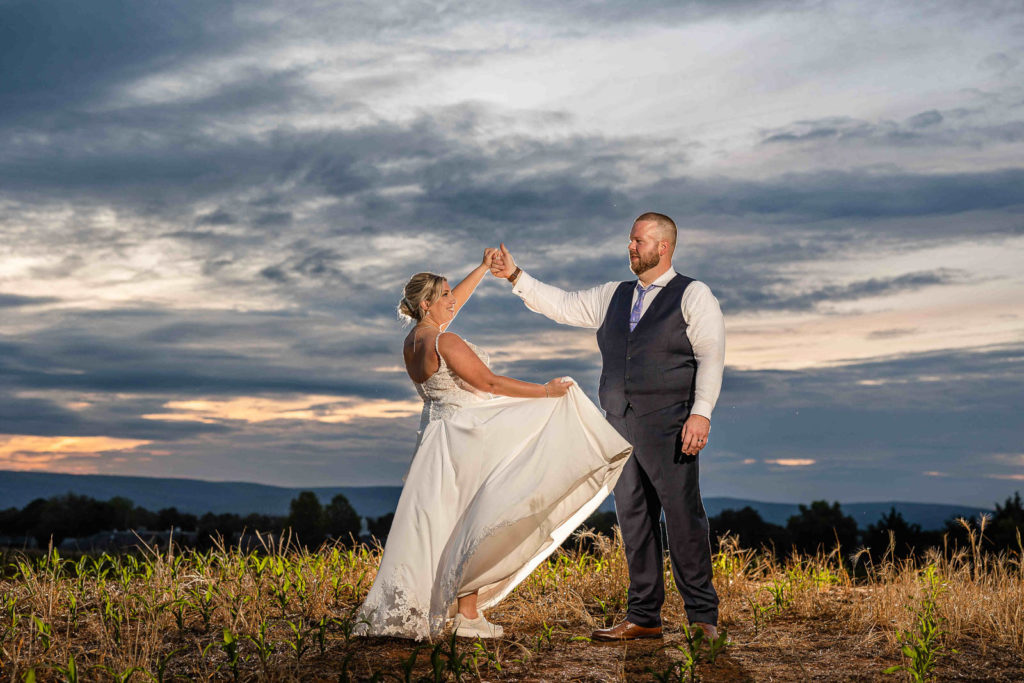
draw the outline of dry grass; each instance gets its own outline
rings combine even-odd
[[[52,554],[40,557],[8,556],[0,590],[0,680],[22,681],[31,670],[38,680],[75,680],[67,670],[72,659],[80,680],[234,680],[346,680],[453,680],[459,666],[466,680],[652,680],[684,658],[683,606],[668,574],[664,641],[603,645],[586,642],[591,629],[621,620],[625,612],[627,572],[620,541],[590,536],[591,552],[557,553],[488,616],[506,627],[507,638],[494,643],[447,642],[423,645],[395,639],[350,637],[351,615],[371,583],[379,560],[379,548],[327,546],[313,553],[277,547],[258,554],[222,548],[209,553],[144,549],[142,555],[68,559]],[[715,556],[715,582],[721,598],[721,621],[732,641],[714,664],[700,663],[695,673],[702,680],[882,680],[884,668],[907,662],[900,652],[900,637],[915,630],[915,612],[926,598],[923,568],[932,565],[939,582],[935,603],[947,655],[938,660],[937,679],[1020,680],[1024,665],[1024,571],[1021,552],[998,556],[983,554],[977,538],[971,548],[932,553],[921,562],[896,562],[862,554],[846,559],[836,552],[780,560],[724,541]]]

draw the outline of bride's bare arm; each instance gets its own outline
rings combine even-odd
[[[472,349],[455,333],[446,333],[441,335],[438,341],[438,351],[456,375],[471,386],[480,391],[512,397],[538,398],[564,396],[572,385],[572,381],[564,382],[559,378],[554,379],[543,385],[519,380],[493,373],[480,359]]]
[[[455,315],[457,315],[462,306],[467,302],[486,273],[490,271],[494,255],[498,249],[491,248],[487,248],[484,252],[482,263],[473,270],[457,285],[453,288],[452,293],[456,300]]]

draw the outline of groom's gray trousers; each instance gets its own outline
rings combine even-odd
[[[712,584],[712,568],[708,521],[701,499],[698,480],[699,457],[681,454],[681,431],[690,409],[687,401],[639,417],[630,406],[623,416],[607,415],[607,419],[635,449],[627,462],[614,489],[615,507],[624,542],[630,577],[627,620],[640,626],[655,627],[661,624],[660,612],[665,598],[662,538],[660,520],[664,510],[670,557],[675,583],[684,601],[689,622],[717,623],[719,600]]]

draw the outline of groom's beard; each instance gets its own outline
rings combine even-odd
[[[660,261],[660,254],[656,252],[645,257],[643,254],[637,254],[638,258],[636,261],[630,258],[630,269],[634,274],[639,275],[659,265]]]

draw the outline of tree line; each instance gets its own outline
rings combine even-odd
[[[365,518],[367,533],[361,537],[363,521],[343,494],[337,494],[324,506],[312,491],[303,491],[290,501],[288,516],[207,512],[199,516],[170,507],[152,512],[121,496],[102,501],[70,493],[45,499],[37,498],[21,509],[13,507],[0,511],[0,535],[13,540],[31,538],[43,549],[52,541],[56,547],[66,538],[85,538],[105,531],[141,529],[158,530],[176,529],[194,535],[193,545],[208,549],[218,537],[231,541],[246,531],[277,535],[290,531],[296,541],[313,548],[330,539],[350,540],[386,539],[394,513],[375,518]],[[967,548],[970,535],[980,536],[980,520],[949,520],[941,530],[927,530],[908,522],[894,508],[861,530],[853,518],[843,513],[839,502],[815,501],[808,505],[799,505],[799,513],[790,517],[784,526],[765,521],[755,509],[726,510],[708,519],[713,540],[728,534],[737,535],[742,548],[767,549],[779,555],[791,552],[814,553],[820,548],[831,549],[837,544],[847,553],[863,546],[876,558],[891,550],[897,560],[921,554],[928,548],[948,544]],[[1019,492],[994,508],[995,512],[985,525],[982,548],[996,552],[1019,548],[1024,528],[1024,505]],[[614,512],[597,512],[584,521],[584,526],[608,536],[616,522]]]
[[[51,540],[56,547],[66,539],[81,539],[105,532],[144,529],[166,531],[172,529],[183,533],[179,540],[184,543],[186,535],[194,537],[193,544],[200,548],[210,548],[218,537],[231,541],[246,531],[280,535],[290,530],[297,541],[309,547],[316,547],[328,539],[359,540],[363,520],[342,493],[323,506],[314,492],[304,491],[291,500],[288,515],[216,513],[210,512],[200,515],[180,511],[172,507],[153,512],[135,504],[128,498],[116,497],[103,501],[72,493],[48,498],[37,498],[21,509],[13,507],[0,510],[0,536],[6,536],[14,546],[20,544],[18,540],[33,539],[39,547],[46,548]],[[381,523],[390,526],[390,514],[382,518],[366,518],[370,531],[381,531]]]
[[[923,530],[920,525],[910,523],[894,508],[864,529],[859,529],[855,519],[843,513],[839,502],[815,501],[808,505],[800,504],[798,513],[790,517],[784,526],[765,521],[755,509],[748,506],[738,510],[728,509],[708,519],[712,538],[716,540],[728,534],[738,536],[740,546],[745,548],[766,549],[777,555],[786,555],[795,550],[801,553],[814,553],[821,549],[829,551],[838,543],[847,555],[859,548],[867,548],[876,559],[891,551],[896,559],[922,556],[928,548],[948,546],[969,548],[971,535],[981,539],[981,548],[995,552],[1021,549],[1021,539],[1024,534],[1024,507],[1019,491],[1002,504],[996,504],[994,513],[986,522],[982,536],[980,519],[948,520],[940,530]],[[594,514],[586,523],[600,533],[610,534],[615,523],[615,512]]]

